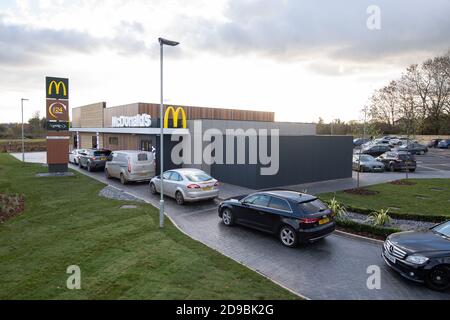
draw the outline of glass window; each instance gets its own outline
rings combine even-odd
[[[148,161],[148,157],[146,153],[139,153],[137,156],[138,161]]]
[[[450,222],[446,222],[446,223],[439,225],[433,228],[434,231],[444,235],[448,237],[450,237]]]
[[[253,201],[259,196],[257,195],[250,195],[243,199],[244,202],[249,203],[253,203]]]
[[[269,205],[269,207],[276,209],[287,211],[291,211],[291,209],[287,201],[279,198],[273,197],[271,197]]]
[[[252,203],[254,205],[267,207],[269,203],[270,197],[266,195],[258,195],[254,200]]]
[[[327,210],[328,209],[326,205],[321,201],[319,199],[315,199],[315,200],[307,202],[299,203],[299,207],[302,212],[306,214],[312,214]]]
[[[186,177],[189,181],[194,182],[202,182],[212,180],[213,178],[207,174],[203,172],[196,172],[194,173],[189,173],[185,174]]]
[[[118,137],[109,137],[109,144],[112,145],[118,145]]]
[[[181,181],[182,179],[180,174],[176,172],[172,172],[172,174],[170,178],[171,180],[176,181]]]
[[[171,171],[167,171],[169,172],[164,172],[163,174],[163,178],[168,180],[168,178],[169,180],[172,173]]]
[[[111,153],[112,152],[108,150],[104,150],[102,151],[94,151],[94,156],[109,156]]]

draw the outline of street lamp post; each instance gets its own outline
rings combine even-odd
[[[163,170],[163,148],[164,140],[163,133],[164,135],[163,126],[163,118],[164,112],[163,114],[164,109],[163,100],[163,45],[174,46],[178,46],[179,42],[169,40],[162,38],[158,38],[160,46],[160,88],[161,92],[160,93],[161,97],[160,104],[160,146],[159,150],[160,160],[160,212],[159,216],[160,228],[164,228],[164,198],[163,187],[164,183]]]
[[[23,110],[23,103],[24,101],[28,101],[28,99],[21,98],[21,117],[22,121],[21,128],[21,135],[22,153],[22,162],[26,161],[25,160],[24,149],[24,127]]]

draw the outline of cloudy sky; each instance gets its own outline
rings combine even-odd
[[[274,111],[278,121],[316,121],[320,117],[328,120],[339,118],[344,120],[359,119],[361,109],[374,89],[400,75],[405,66],[445,52],[450,48],[450,0],[369,0],[317,0],[23,0],[0,0],[0,122],[20,121],[20,98],[30,98],[25,107],[26,120],[35,110],[44,114],[45,93],[44,80],[46,75],[70,78],[71,107],[102,101],[106,101],[108,106],[137,102],[159,102],[159,50],[157,38],[161,36],[181,42],[180,46],[165,50],[165,95],[167,103],[190,105]],[[380,29],[367,28],[367,21],[374,23],[372,10],[367,11],[373,4],[380,9]]]

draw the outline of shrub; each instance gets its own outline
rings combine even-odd
[[[389,209],[381,209],[378,211],[374,211],[371,213],[369,215],[366,220],[370,222],[375,226],[383,226],[390,222],[391,219],[389,215],[388,216]]]
[[[334,198],[328,203],[328,204],[334,215],[337,220],[346,220],[348,215],[348,213],[346,207],[340,203]]]

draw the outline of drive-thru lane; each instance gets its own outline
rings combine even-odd
[[[380,256],[380,244],[369,241],[357,239],[335,234],[315,244],[303,245],[296,249],[285,248],[274,237],[260,232],[237,226],[230,228],[224,226],[220,221],[217,215],[217,203],[211,201],[179,206],[171,199],[167,197],[165,210],[167,214],[182,230],[193,238],[244,264],[250,268],[258,271],[298,293],[312,299],[450,299],[450,293],[440,293],[432,291],[419,284],[413,283],[403,278],[388,268]],[[157,207],[159,203],[159,196],[149,194],[147,183],[122,186],[118,180],[107,180],[102,172],[89,172],[80,171],[98,180],[112,185],[149,202]],[[381,273],[381,289],[368,289],[366,284],[368,279],[367,268],[372,265],[380,266]],[[80,170],[76,167],[71,165],[73,169]]]

